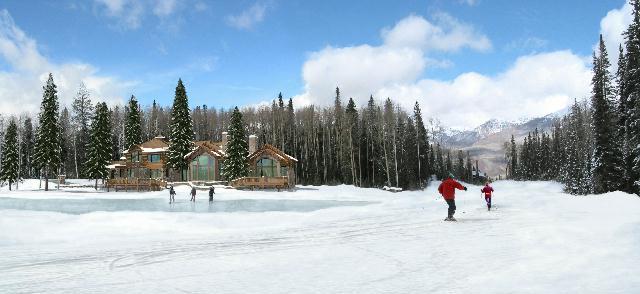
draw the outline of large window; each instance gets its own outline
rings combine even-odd
[[[151,170],[150,171],[150,178],[155,179],[162,179],[163,174],[161,169],[153,169]]]
[[[277,175],[277,161],[274,160],[268,157],[262,157],[261,159],[257,161],[256,172],[256,176],[273,177]]]
[[[148,155],[148,161],[151,163],[159,163],[161,159],[161,158],[159,154],[152,154]]]
[[[139,152],[132,152],[131,157],[131,162],[140,162],[140,156]]]
[[[282,165],[281,167],[280,165],[280,175],[283,176],[288,176],[288,166],[286,166]]]
[[[215,180],[215,158],[207,154],[202,154],[193,160],[190,165],[190,172],[192,181],[208,181]]]

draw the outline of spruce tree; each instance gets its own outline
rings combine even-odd
[[[133,145],[142,144],[142,116],[139,104],[134,95],[132,95],[129,101],[126,113],[127,117],[126,117],[124,133],[125,139],[125,149],[130,149]]]
[[[416,100],[414,107],[414,118],[416,127],[417,143],[416,147],[417,149],[417,158],[416,158],[418,166],[418,180],[420,187],[424,187],[427,183],[431,170],[429,163],[428,142],[428,136],[423,120],[419,103]]]
[[[32,165],[32,159],[34,152],[34,139],[33,126],[31,118],[27,117],[24,121],[24,126],[23,124],[20,146],[20,156],[21,160],[20,175],[21,178],[30,178],[34,176]]]
[[[86,152],[85,148],[89,140],[90,132],[89,128],[94,110],[89,91],[85,87],[84,83],[81,83],[78,91],[72,105],[72,115],[71,119],[73,124],[73,131],[74,135],[71,139],[73,142],[73,157],[74,165],[73,169],[76,177],[81,177],[82,175],[81,165],[86,161]]]
[[[518,174],[518,161],[517,146],[515,142],[514,135],[511,136],[510,153],[510,160],[509,164],[510,168],[510,173],[506,176],[510,179],[518,180],[519,179]]]
[[[600,34],[599,51],[597,55],[594,52],[593,63],[592,94],[591,101],[591,106],[593,109],[593,122],[592,129],[594,137],[593,164],[592,168],[594,191],[596,193],[602,193],[615,190],[621,188],[619,181],[622,175],[622,170],[617,169],[622,167],[618,162],[621,156],[621,152],[618,152],[615,142],[615,121],[612,102],[614,93],[609,70],[610,65],[605,45],[601,35]]]
[[[624,140],[623,144],[624,164],[627,182],[624,189],[630,192],[639,192],[634,186],[639,175],[634,170],[634,160],[640,155],[634,152],[635,147],[640,143],[633,138],[640,138],[640,130],[632,128],[635,125],[640,125],[640,122],[635,122],[633,117],[638,117],[637,113],[640,109],[636,109],[637,101],[640,94],[640,1],[632,0],[630,2],[633,8],[633,19],[627,30],[624,34],[626,39],[625,48],[626,55],[624,59],[625,69],[623,76],[623,85],[620,100],[623,104],[624,113],[622,115],[626,118],[624,121]]]
[[[97,191],[98,179],[105,179],[108,175],[107,165],[109,164],[111,157],[111,149],[112,141],[110,117],[110,112],[105,102],[96,104],[95,110],[96,112],[91,125],[90,139],[87,145],[87,160],[85,164],[85,174],[96,181],[94,187]]]
[[[42,174],[45,179],[45,191],[48,191],[48,179],[52,172],[55,173],[60,164],[60,154],[61,150],[59,136],[60,133],[58,119],[58,109],[59,109],[56,85],[55,85],[52,74],[50,73],[46,84],[43,88],[43,98],[38,119],[39,123],[35,146],[34,163],[38,168],[42,170]]]
[[[2,163],[0,173],[0,181],[4,182],[8,182],[9,190],[11,190],[11,185],[19,180],[19,152],[17,138],[17,126],[15,120],[12,118],[5,134],[3,147],[2,152]]]
[[[230,127],[228,133],[228,140],[226,150],[226,159],[225,157],[223,172],[226,179],[230,181],[247,176],[249,171],[247,159],[248,155],[248,146],[243,119],[241,113],[236,106],[231,116]]]
[[[184,170],[188,167],[188,163],[184,157],[193,150],[193,142],[194,134],[192,122],[190,115],[188,103],[188,99],[185,88],[181,79],[179,79],[175,92],[175,96],[171,113],[170,138],[167,163],[169,167],[180,170],[181,179],[186,181]]]

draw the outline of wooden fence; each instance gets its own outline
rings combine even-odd
[[[139,191],[159,191],[166,188],[167,182],[162,180],[143,178],[116,178],[114,179],[108,179],[106,183],[107,191],[111,189],[109,188],[114,188],[116,192],[120,190],[128,191],[132,190]]]
[[[231,181],[231,185],[235,188],[264,189],[285,189],[289,188],[289,181],[288,177],[284,176],[282,177],[245,177],[241,178]]]

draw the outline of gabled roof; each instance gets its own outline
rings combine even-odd
[[[127,154],[132,150],[138,150],[144,153],[158,153],[167,152],[169,147],[168,143],[164,137],[157,137],[138,145],[133,146],[128,150],[123,151],[123,154]]]
[[[288,165],[292,165],[298,162],[297,159],[285,153],[281,150],[269,144],[266,144],[248,156],[249,161],[255,160],[264,154],[268,154],[283,162]]]
[[[198,141],[194,142],[194,146],[195,145],[192,151],[183,158],[190,160],[196,156],[204,153],[208,153],[218,158],[222,158],[226,156],[226,154],[220,145],[211,141]]]

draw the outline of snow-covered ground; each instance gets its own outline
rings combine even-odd
[[[172,211],[166,191],[137,193],[96,192],[89,188],[64,188],[59,191],[36,191],[37,181],[23,184],[20,191],[0,190],[0,293],[640,293],[640,277],[636,274],[640,260],[640,198],[618,192],[599,196],[577,197],[563,194],[558,184],[543,182],[495,182],[494,211],[487,212],[477,186],[457,194],[457,222],[443,222],[447,207],[432,186],[424,191],[394,193],[373,189],[359,189],[347,186],[329,187],[299,187],[296,192],[239,191],[218,187],[214,204],[208,204],[205,190],[199,192],[196,204],[188,203],[188,187],[177,187],[177,201]]]

